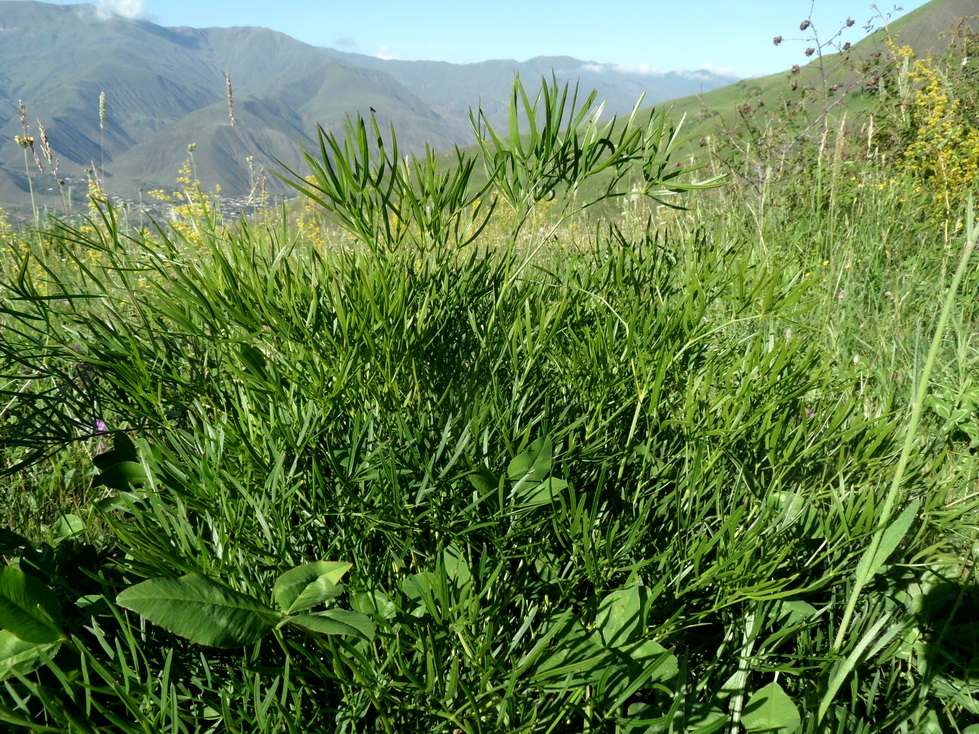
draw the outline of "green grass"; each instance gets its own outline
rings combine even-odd
[[[684,192],[688,177],[673,178],[671,135],[657,126],[625,128],[611,157],[602,128],[572,113],[522,139],[517,132],[486,138],[487,188],[474,193],[463,165],[443,177],[433,157],[404,163],[392,144],[370,147],[381,131],[351,125],[351,148],[326,135],[316,182],[301,185],[347,227],[322,247],[276,216],[226,228],[216,216],[200,216],[192,227],[130,233],[107,209],[102,220],[25,233],[3,252],[0,349],[5,522],[0,548],[9,563],[0,575],[0,721],[33,731],[895,732],[966,731],[979,712],[975,691],[976,531],[976,277],[963,246],[978,235],[971,222],[953,237],[905,217],[900,195],[841,174],[832,158],[815,160],[815,187],[791,182]],[[634,170],[645,162],[645,193],[692,207],[684,212],[603,192],[589,200],[582,184],[606,165],[603,183]],[[580,193],[558,198],[544,224],[532,218],[552,190]],[[557,105],[557,87],[546,88],[540,104]]]

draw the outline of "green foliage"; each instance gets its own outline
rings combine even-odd
[[[741,720],[747,732],[768,732],[772,734],[777,734],[795,732],[800,729],[801,721],[798,710],[792,701],[779,684],[774,682],[755,692],[749,700]]]
[[[108,211],[101,229],[62,224],[5,254],[2,313],[3,470],[18,495],[43,494],[46,510],[0,534],[3,555],[0,719],[12,727],[59,731],[409,731],[520,732],[913,731],[940,730],[977,711],[970,662],[978,649],[967,625],[976,608],[974,491],[946,463],[954,448],[936,400],[963,406],[974,361],[975,278],[965,267],[951,285],[933,263],[911,268],[885,251],[899,235],[879,226],[900,207],[883,191],[853,204],[866,216],[850,218],[835,196],[796,229],[778,234],[781,209],[714,208],[729,191],[692,201],[690,213],[629,201],[630,219],[596,222],[590,240],[568,243],[560,221],[537,229],[524,217],[554,192],[558,221],[584,209],[605,214],[621,183],[654,195],[686,185],[653,164],[650,176],[574,192],[597,168],[603,185],[620,173],[609,161],[666,161],[674,136],[662,124],[596,128],[570,90],[547,85],[534,102],[517,84],[513,108],[539,122],[527,137],[489,134],[482,160],[496,184],[484,190],[466,157],[447,173],[422,160],[406,164],[374,123],[352,122],[348,142],[322,135],[326,156],[315,182],[299,183],[360,241],[355,247],[306,248],[285,221],[206,223],[198,243],[172,228],[127,234]],[[76,471],[67,497],[54,491],[65,466]],[[927,355],[913,330],[939,325]],[[483,203],[495,188],[509,203]],[[923,363],[943,378],[933,390]],[[493,226],[512,203],[514,219]],[[447,210],[428,211],[433,195]]]
[[[398,249],[406,240],[423,252],[435,247],[462,247],[475,241],[486,226],[500,196],[514,213],[513,238],[519,233],[539,202],[561,195],[560,221],[610,198],[631,193],[621,185],[628,180],[636,193],[660,201],[677,193],[712,188],[720,182],[718,176],[696,184],[681,179],[694,169],[669,165],[678,147],[677,129],[668,129],[665,115],[652,116],[642,125],[638,102],[628,119],[617,125],[616,119],[601,123],[602,105],[595,106],[597,92],[592,92],[579,105],[578,89],[545,80],[533,103],[517,75],[510,102],[508,135],[495,131],[481,108],[470,115],[478,146],[478,158],[456,148],[452,165],[443,171],[430,148],[423,157],[401,155],[392,123],[387,142],[373,113],[367,123],[361,116],[346,121],[342,138],[319,127],[319,154],[303,153],[312,175],[305,178],[294,172],[285,181],[322,206],[335,221],[373,251]],[[602,181],[598,192],[581,199],[578,192],[593,178]],[[484,179],[477,182],[477,162],[483,167]]]

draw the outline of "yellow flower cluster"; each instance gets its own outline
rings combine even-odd
[[[914,124],[914,132],[898,164],[899,173],[909,176],[915,192],[924,194],[929,204],[929,215],[947,220],[957,215],[968,192],[974,188],[979,180],[979,130],[969,119],[974,112],[965,109],[951,84],[930,59],[918,59],[909,66],[908,79],[914,87],[910,97],[910,111]]]
[[[108,229],[103,218],[104,206],[107,199],[106,194],[99,181],[95,175],[89,175],[87,183],[87,208],[88,220],[80,226],[80,230],[87,235],[91,236],[99,234],[104,237],[109,235]]]
[[[324,231],[324,221],[318,204],[307,196],[302,196],[302,206],[296,217],[296,224],[301,240],[304,244],[319,248],[325,247],[326,243]],[[315,183],[315,178],[310,175],[304,179],[311,185]]]
[[[0,244],[14,243],[14,229],[9,220],[8,214],[2,209],[0,209]]]
[[[221,219],[216,197],[220,194],[220,187],[216,186],[211,193],[204,192],[192,169],[191,161],[187,160],[180,169],[176,181],[180,188],[171,193],[161,190],[150,191],[148,195],[169,205],[170,226],[192,244],[199,245],[202,241],[202,230],[211,232]],[[193,147],[188,146],[188,151],[193,151]]]

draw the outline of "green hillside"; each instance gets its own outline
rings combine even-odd
[[[171,187],[190,143],[196,144],[197,174],[206,189],[220,185],[227,197],[245,196],[251,177],[242,175],[251,158],[251,171],[267,171],[283,163],[298,163],[300,146],[311,144],[317,125],[339,130],[347,115],[366,114],[373,107],[382,123],[395,122],[406,150],[421,150],[426,142],[437,150],[473,140],[467,110],[481,100],[494,120],[501,121],[515,70],[535,79],[555,73],[564,78],[592,79],[608,93],[610,112],[629,108],[644,88],[660,99],[727,83],[731,79],[709,74],[648,76],[596,71],[586,62],[564,57],[463,65],[383,60],[306,45],[285,35],[264,28],[164,28],[149,22],[100,17],[92,5],[61,5],[18,1],[0,3],[0,25],[4,30],[0,53],[0,203],[30,203],[32,186],[42,205],[54,206],[58,199],[52,172],[39,173],[30,154],[28,166],[13,136],[24,134],[17,107],[24,100],[30,137],[39,137],[35,122],[42,120],[59,165],[58,174],[76,199],[87,190],[87,171],[99,171],[107,192],[133,201],[141,190]],[[226,90],[226,72],[232,79],[237,124],[232,130]],[[107,104],[104,126],[99,123],[99,97],[104,92]],[[267,178],[274,191],[286,191],[274,178]]]

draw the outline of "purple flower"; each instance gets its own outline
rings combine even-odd
[[[101,419],[97,419],[95,423],[96,436],[106,436],[110,435],[109,433],[107,424]],[[99,441],[98,453],[104,453],[108,447],[105,441]]]

